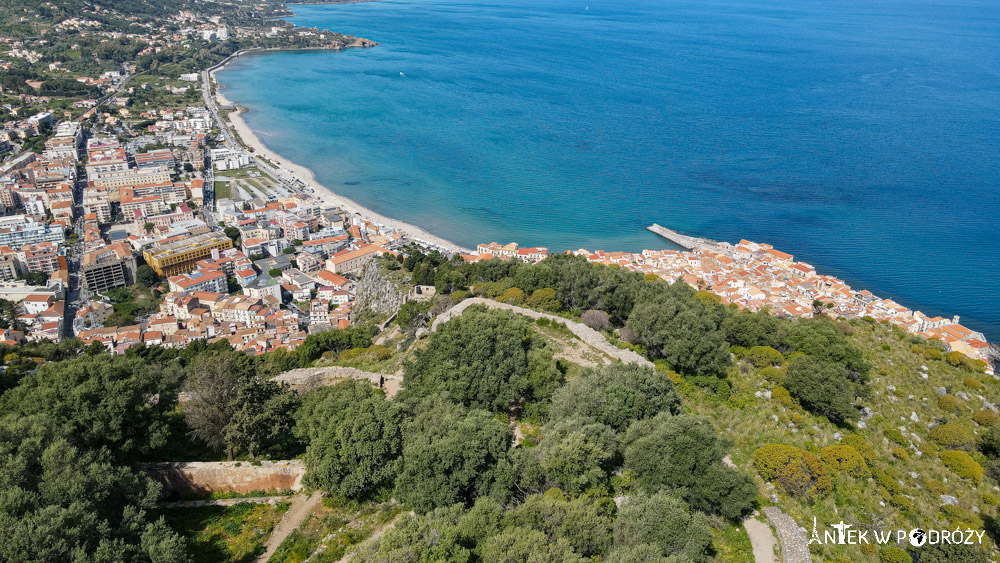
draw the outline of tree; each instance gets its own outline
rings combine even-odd
[[[371,346],[371,333],[366,329],[355,326],[351,326],[345,329],[335,329],[316,334],[310,334],[296,350],[301,360],[300,365],[305,366],[319,358],[326,352],[332,352],[336,360],[341,352],[354,348],[365,348]]]
[[[155,271],[150,266],[143,264],[136,269],[136,281],[141,284],[147,287],[152,287],[158,283],[159,279]]]
[[[183,387],[190,399],[184,405],[185,420],[191,429],[192,433],[214,449],[219,450],[226,446],[226,428],[233,416],[238,404],[236,400],[244,384],[255,375],[255,363],[252,358],[242,353],[231,352],[215,354],[201,354],[188,368],[188,375]]]
[[[512,438],[510,427],[483,410],[466,411],[461,407],[435,398],[424,403],[406,432],[403,453],[403,464],[396,482],[396,497],[422,514],[437,507],[461,503],[470,507],[477,497],[487,496],[502,502],[509,497],[514,478],[514,470],[508,451]]]
[[[559,548],[559,553],[564,553],[570,550],[575,554],[591,557],[599,556],[605,553],[612,544],[612,509],[609,502],[585,496],[569,499],[560,489],[551,489],[545,493],[528,496],[522,504],[504,514],[502,520],[502,527],[506,529],[541,531],[545,536],[565,545]],[[544,560],[562,560],[558,558]]]
[[[282,250],[282,254],[288,255],[293,254],[295,251],[293,247],[287,247]]]
[[[328,388],[310,394],[305,400],[310,403],[310,408],[301,413],[296,432],[309,441],[304,461],[307,469],[306,481],[311,485],[349,497],[364,496],[384,484],[392,482],[399,470],[403,446],[402,428],[403,422],[402,414],[396,405],[387,401],[379,394],[362,388],[339,390]],[[350,386],[364,387],[367,383],[345,382],[335,387]],[[318,402],[330,403],[322,405],[314,405]]]
[[[277,268],[272,268],[268,271],[268,275],[273,278],[277,278],[281,277],[283,271]]]
[[[613,553],[611,559],[622,556],[624,550],[633,550],[642,546],[653,546],[656,556],[665,557],[674,555],[694,561],[706,561],[710,559],[712,541],[710,525],[705,517],[699,514],[692,515],[682,500],[662,492],[649,495],[640,492],[630,495],[622,505],[614,524],[614,551],[618,552],[617,556]]]
[[[694,508],[707,512],[721,514],[724,518],[735,519],[754,506],[757,489],[750,478],[725,465],[722,460],[726,453],[726,444],[719,439],[712,424],[707,418],[694,416],[671,416],[667,413],[662,413],[653,418],[635,422],[630,427],[623,441],[625,466],[635,471],[640,488],[651,493],[660,490],[675,491]]]
[[[185,162],[183,166],[185,172],[188,173],[193,173],[195,169],[192,163],[188,162]]]
[[[583,313],[580,320],[587,326],[598,331],[602,331],[610,327],[610,319],[606,312],[598,310],[588,310]]]
[[[241,233],[239,229],[235,227],[229,226],[224,228],[224,234],[232,240],[235,245],[241,237]]]
[[[785,336],[786,345],[792,349],[825,361],[841,364],[849,373],[851,380],[857,383],[864,383],[867,379],[870,366],[864,359],[860,350],[852,344],[849,340],[828,317],[822,316],[812,319],[803,319],[797,320],[790,325]]]
[[[617,453],[617,436],[612,428],[604,424],[590,422],[583,419],[558,419],[543,427],[543,438],[538,447],[517,451],[522,460],[522,479],[521,488],[540,492],[555,487],[573,494],[579,494],[593,488],[606,486],[613,461]],[[524,463],[537,463],[538,471],[533,473],[532,468],[523,467]]]
[[[225,428],[225,440],[231,451],[246,451],[251,458],[270,450],[283,453],[282,445],[288,442],[294,421],[293,416],[297,403],[296,397],[287,384],[280,385],[257,375],[242,383],[235,397],[232,412],[232,417]]]
[[[45,285],[48,279],[48,275],[44,272],[29,272],[24,275],[25,282],[29,285]]]
[[[148,233],[152,231],[155,227],[155,224],[154,224],[150,222],[146,222],[143,226],[145,232]]]
[[[639,341],[653,358],[663,358],[678,371],[690,374],[723,375],[731,362],[728,346],[723,332],[719,329],[717,317],[709,306],[694,297],[694,290],[685,283],[676,282],[651,298],[637,303],[629,316],[626,326],[636,333]]]
[[[815,414],[825,416],[835,422],[850,422],[859,419],[859,413],[853,404],[857,391],[857,386],[849,377],[849,373],[843,365],[809,356],[798,356],[789,363],[784,382],[790,394],[798,400],[804,408]]]
[[[473,307],[465,311],[462,316],[441,325],[431,338],[426,349],[418,352],[416,360],[405,368],[405,388],[403,396],[407,398],[428,396],[435,393],[445,393],[453,400],[474,408],[483,408],[495,411],[504,411],[512,404],[522,398],[530,400],[548,397],[558,384],[562,377],[549,350],[541,339],[535,335],[524,318],[509,312]]]
[[[676,414],[680,412],[680,399],[672,383],[666,376],[651,369],[633,365],[613,364],[606,366],[587,369],[558,389],[553,395],[553,404],[549,414],[552,420],[579,418],[608,425],[617,431],[623,431],[634,421],[652,417],[662,412]]]

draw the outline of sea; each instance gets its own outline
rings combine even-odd
[[[251,109],[244,118],[270,149],[313,170],[320,183],[385,215],[405,220],[467,247],[490,241],[562,249],[643,250],[675,247],[645,229],[654,222],[687,234],[733,242],[744,239],[767,243],[850,283],[929,314],[955,315],[993,341],[1000,341],[1000,7],[998,0],[545,0],[387,0],[337,5],[293,5],[290,21],[379,41],[377,48],[279,53],[243,56],[218,74],[225,96]]]

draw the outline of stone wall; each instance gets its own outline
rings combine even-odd
[[[377,373],[363,371],[352,367],[331,366],[329,367],[301,368],[284,372],[273,378],[276,382],[289,384],[294,390],[306,390],[313,387],[332,385],[348,379],[361,380],[366,380],[377,386],[381,385],[386,375]]]
[[[462,314],[469,306],[482,305],[490,308],[508,310],[533,319],[545,318],[563,324],[575,335],[588,345],[624,363],[631,363],[649,367],[653,366],[652,362],[633,351],[623,349],[613,345],[600,333],[581,323],[576,322],[557,316],[483,298],[468,298],[437,317],[432,324],[431,331],[435,331],[439,325],[448,321]]]
[[[302,478],[306,470],[301,460],[289,460],[287,461],[261,461],[259,466],[248,462],[173,462],[144,464],[141,467],[149,476],[163,485],[165,496],[169,497],[201,495],[217,491],[230,491],[240,493],[248,493],[253,491],[286,490],[299,491],[302,487]]]

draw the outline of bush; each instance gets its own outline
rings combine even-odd
[[[925,482],[924,485],[927,489],[933,496],[937,497],[945,493],[947,489],[945,483],[936,479],[932,479]]]
[[[928,348],[924,350],[923,356],[927,360],[939,360],[943,358],[943,353],[939,350],[935,348]]]
[[[785,379],[785,386],[804,408],[814,414],[825,416],[835,422],[851,422],[859,419],[859,414],[853,403],[858,386],[849,378],[848,370],[841,364],[819,359],[809,356],[802,356],[790,361]]]
[[[844,445],[830,446],[822,448],[820,454],[821,459],[831,468],[855,477],[868,478],[871,474],[865,460],[857,450],[850,446]]]
[[[970,377],[963,380],[963,384],[971,389],[980,389],[984,386],[981,381],[976,378]]]
[[[450,298],[453,304],[457,304],[470,297],[470,293],[462,290],[458,290],[451,293]]]
[[[996,496],[992,494],[987,493],[980,496],[980,498],[982,503],[987,505],[994,506],[1000,503],[1000,499]]]
[[[779,385],[783,384],[785,375],[784,371],[771,365],[770,367],[766,367],[761,370],[761,374],[766,380]]]
[[[970,478],[978,484],[981,482],[984,470],[981,465],[965,452],[952,450],[940,452],[940,458],[945,465],[955,473],[963,478]]]
[[[610,318],[608,314],[603,311],[597,310],[588,310],[581,315],[581,322],[592,329],[599,331],[602,331],[610,327]]]
[[[972,432],[964,426],[953,423],[947,423],[935,427],[930,430],[929,436],[932,441],[943,447],[953,449],[966,449],[971,447],[974,442],[974,436]]]
[[[497,301],[514,305],[519,305],[523,303],[525,299],[524,291],[516,287],[512,287],[504,291],[497,299]]]
[[[793,408],[796,406],[787,389],[778,385],[772,392],[772,398],[780,404],[788,408]]]
[[[784,358],[780,352],[769,346],[753,346],[746,352],[745,357],[751,361],[757,368],[772,367],[782,362]]]
[[[1000,484],[1000,459],[994,459],[987,464],[986,470],[986,474],[996,482]]]
[[[962,403],[956,396],[949,394],[947,394],[940,397],[938,401],[938,407],[943,410],[950,412],[956,412],[962,407]]]
[[[763,446],[753,453],[753,466],[764,480],[775,482],[791,495],[801,498],[819,498],[829,493],[832,486],[832,481],[822,460],[812,453],[793,446],[772,443]]]
[[[910,461],[910,457],[908,453],[904,448],[900,447],[895,447],[892,451],[893,456],[902,461],[906,462]]]
[[[912,563],[912,559],[908,553],[902,549],[896,546],[884,546],[879,552],[879,563]]]
[[[871,445],[867,443],[863,437],[859,435],[853,434],[842,437],[841,444],[844,445],[849,446],[856,450],[869,464],[873,464],[879,456]]]
[[[529,307],[549,311],[559,311],[562,307],[561,303],[556,297],[556,293],[554,289],[550,288],[535,289],[525,302]]]
[[[994,457],[1000,456],[1000,425],[994,425],[981,435],[979,446],[982,451],[987,455]]]
[[[885,431],[885,435],[890,441],[900,445],[906,445],[907,441],[905,437],[900,430],[895,428],[891,428]]]
[[[974,414],[972,418],[978,424],[985,427],[991,427],[996,425],[1000,420],[1000,414],[990,409],[982,409]]]

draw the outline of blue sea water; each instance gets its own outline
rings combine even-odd
[[[228,97],[252,109],[245,119],[271,149],[314,170],[319,182],[370,207],[467,246],[493,241],[576,249],[634,250],[672,246],[644,229],[653,222],[710,239],[765,241],[853,284],[932,314],[961,315],[964,323],[1000,341],[1000,226],[1000,3],[996,0],[628,0],[390,0],[359,4],[293,6],[295,22],[378,40],[379,47],[338,52],[286,52],[244,57],[218,75]]]

